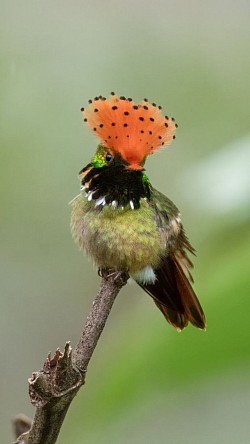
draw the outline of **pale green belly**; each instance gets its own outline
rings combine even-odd
[[[139,210],[135,210],[127,209],[119,211],[109,208],[100,211],[93,208],[93,203],[88,202],[81,194],[72,202],[72,221],[71,225],[74,238],[79,244],[94,260],[97,266],[123,270],[127,269],[130,273],[134,273],[142,269],[147,266],[155,267],[159,265],[161,257],[164,253],[160,235],[155,223],[153,211],[144,200]]]

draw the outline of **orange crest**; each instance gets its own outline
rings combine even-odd
[[[121,97],[119,98],[112,92],[109,100],[101,96],[97,97],[93,100],[89,100],[89,105],[87,109],[82,108],[84,120],[100,139],[102,144],[114,152],[118,152],[127,163],[134,169],[140,169],[140,165],[144,162],[146,156],[153,153],[161,147],[171,142],[174,137],[176,126],[174,119],[167,116],[163,116],[160,111],[161,107],[157,107],[155,103],[151,104],[145,99],[137,105],[129,98]]]

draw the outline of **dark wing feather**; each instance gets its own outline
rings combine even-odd
[[[179,217],[179,213],[178,209],[171,200],[155,189],[151,186],[151,193],[152,197],[150,204],[155,214],[155,221],[162,239],[166,244],[166,257],[164,258],[160,267],[154,271],[156,275],[156,280],[154,284],[137,283],[154,299],[155,304],[162,312],[169,323],[173,325],[176,329],[181,330],[190,322],[198,328],[205,329],[206,325],[205,316],[198,300],[191,285],[193,280],[189,270],[193,266],[187,254],[189,252],[194,254],[194,250],[187,238]]]
[[[178,258],[174,257],[166,257],[160,269],[154,270],[156,275],[156,282],[153,284],[145,284],[139,283],[140,286],[153,298],[156,305],[162,312],[168,322],[174,326],[177,330],[181,330],[187,326],[189,321],[198,328],[204,329],[206,325],[204,313],[188,279],[184,273],[182,267]]]

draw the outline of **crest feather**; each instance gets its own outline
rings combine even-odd
[[[119,153],[126,162],[131,166],[135,168],[144,162],[146,156],[153,153],[163,146],[170,143],[173,139],[177,125],[175,124],[174,119],[167,116],[163,116],[158,106],[151,104],[145,99],[137,105],[130,98],[118,97],[112,92],[110,98],[108,99],[101,96],[97,97],[93,100],[89,100],[89,105],[86,109],[82,109],[84,120],[100,139],[103,145],[112,150]]]

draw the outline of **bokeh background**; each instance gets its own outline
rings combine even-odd
[[[139,101],[145,97],[161,105],[166,113],[175,116],[179,125],[176,141],[166,150],[148,159],[147,171],[153,185],[169,196],[181,209],[184,225],[197,251],[195,262],[195,287],[207,316],[208,327],[205,333],[190,327],[180,334],[168,325],[149,297],[135,285],[127,285],[119,295],[89,367],[86,384],[72,404],[58,440],[59,444],[101,443],[106,444],[148,443],[195,444],[248,443],[250,432],[250,357],[249,296],[250,234],[249,230],[250,158],[250,33],[249,29],[250,3],[244,0],[219,2],[150,0],[34,1],[1,1],[0,29],[1,65],[1,187],[0,314],[1,362],[0,441],[13,442],[10,420],[17,413],[35,414],[27,393],[27,378],[41,367],[49,350],[62,349],[67,339],[75,345],[99,285],[99,279],[93,267],[72,242],[69,227],[70,209],[67,203],[79,192],[78,171],[89,161],[98,142],[83,124],[80,107],[86,105],[88,99],[100,94],[107,96],[111,90]]]

